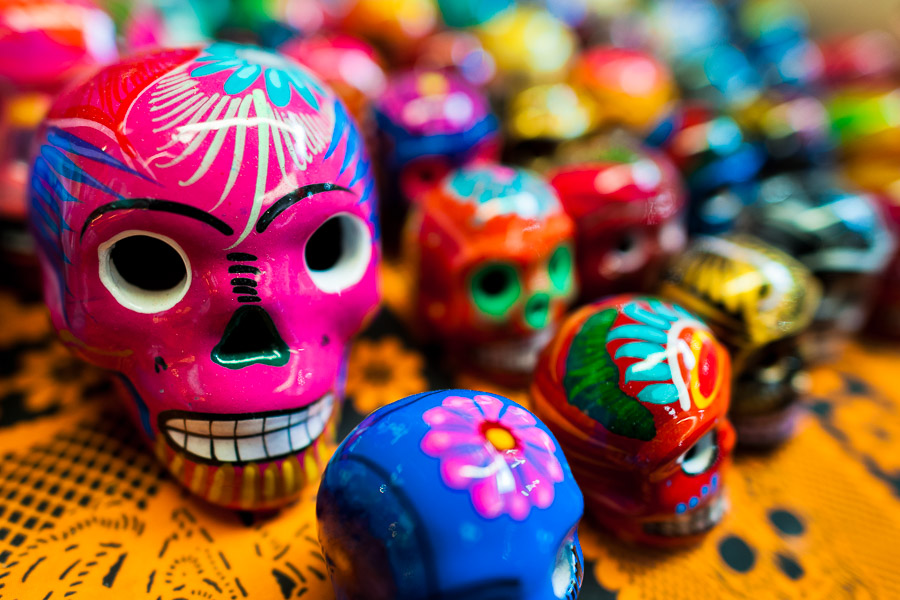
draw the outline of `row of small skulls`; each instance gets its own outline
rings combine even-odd
[[[529,171],[496,165],[468,166],[453,172],[415,204],[406,234],[416,314],[427,333],[444,343],[451,359],[503,383],[520,385],[532,378],[538,355],[562,322],[580,276],[589,282],[587,300],[624,292],[645,292],[659,289],[707,320],[734,355],[737,379],[735,413],[740,414],[739,427],[746,425],[745,442],[767,445],[788,439],[808,364],[799,343],[819,304],[820,286],[807,267],[783,252],[747,235],[699,238],[687,249],[643,242],[637,265],[623,265],[624,249],[609,244],[620,236],[664,239],[670,227],[678,227],[678,211],[666,212],[675,197],[655,163],[647,158],[630,162],[578,162],[563,168],[552,177],[555,189]],[[656,167],[654,194],[641,196],[633,172]],[[601,189],[607,179],[619,188]],[[668,215],[662,224],[651,219]],[[666,263],[674,263],[664,276]]]
[[[739,375],[733,379],[728,348],[716,339],[715,329],[733,340],[738,365],[757,353],[772,354],[772,342],[791,338],[811,320],[818,300],[818,286],[802,265],[752,237],[709,238],[691,248],[670,274],[663,291],[711,318],[710,325],[681,306],[653,296],[620,295],[593,302],[566,317],[542,353],[530,388],[534,415],[506,398],[470,390],[428,392],[394,402],[372,413],[342,443],[327,466],[316,502],[320,541],[336,593],[347,598],[423,598],[438,592],[453,597],[529,598],[576,598],[583,580],[583,562],[576,531],[582,512],[624,541],[676,548],[700,541],[727,513],[726,481],[736,435],[729,416],[732,385],[747,385]],[[796,405],[759,406],[767,398],[743,395],[738,424],[756,444],[773,444],[788,435]]]
[[[313,479],[327,457],[346,344],[376,305],[377,231],[371,166],[353,122],[330,91],[293,63],[255,48],[219,43],[201,49],[161,50],[113,64],[58,98],[42,128],[31,177],[31,227],[39,243],[47,301],[63,342],[88,360],[119,373],[123,401],[161,459],[190,490],[216,504],[257,509],[283,505]],[[686,477],[702,474],[710,480],[668,508],[675,524],[641,529],[650,539],[697,531],[719,518],[717,467],[726,464],[730,443],[725,412],[728,394],[727,356],[703,324],[684,310],[651,299],[591,305],[600,316],[563,343],[573,361],[604,366],[583,383],[623,390],[584,406],[570,381],[565,403],[590,418],[588,443],[606,444],[611,455],[644,451],[649,469],[677,464]],[[458,440],[447,431],[416,439],[415,431],[444,429],[475,397],[440,402],[447,412],[403,416],[402,403],[373,415],[367,423],[393,413],[410,428],[409,438],[431,461],[427,469],[374,470],[385,482],[409,481],[408,493],[434,495],[446,503],[415,500],[397,492],[394,504],[367,503],[385,520],[400,505],[409,528],[391,546],[385,563],[400,570],[413,555],[426,588],[467,579],[438,577],[422,543],[436,552],[453,550],[439,518],[414,519],[414,512],[465,505],[474,521],[458,522],[455,535],[477,540],[486,520],[516,536],[535,536],[548,565],[512,585],[494,573],[494,581],[515,591],[536,573],[558,598],[577,594],[581,560],[574,533],[582,498],[565,465],[564,449],[533,416],[495,397],[467,410],[474,437]],[[522,300],[497,284],[470,287],[483,313],[504,315],[509,298],[526,306],[524,322],[545,323],[563,311],[562,299],[573,293],[571,224],[549,186],[525,171],[496,167],[465,169],[453,174],[421,204],[449,210],[419,219],[421,230],[461,217],[465,226],[496,230],[519,252],[535,245],[525,234],[543,235],[546,217],[557,218],[560,233],[543,248],[546,259],[528,274],[552,286]],[[686,290],[682,301],[725,333],[765,341],[787,323],[802,327],[817,286],[797,276],[803,268],[741,240],[720,240],[695,249],[673,284]],[[469,250],[477,240],[451,229],[436,236],[433,272],[454,273],[439,261],[463,256],[447,248]],[[635,404],[643,407],[643,429],[630,437],[615,432],[612,404],[628,418]],[[674,414],[699,414],[709,430],[662,426]],[[322,541],[336,574],[353,556],[329,547],[326,523]],[[528,524],[529,514],[554,525],[550,538]],[[662,368],[660,353],[638,354],[661,344],[675,353]],[[602,483],[583,482],[588,498],[605,498]],[[728,261],[695,259],[725,249],[736,249]],[[703,518],[684,526],[680,515],[702,506]],[[746,285],[737,292],[725,283],[724,274],[738,274]],[[358,530],[370,553],[385,547]],[[469,281],[493,280],[503,265]],[[358,448],[364,437],[354,434],[343,448]],[[632,471],[636,487],[646,472]],[[728,309],[718,324],[717,306]],[[130,93],[110,96],[112,86]]]
[[[691,229],[707,235],[736,229],[753,233],[800,258],[826,286],[825,297],[817,322],[822,326],[822,343],[805,344],[806,351],[818,359],[837,355],[840,339],[858,331],[871,308],[874,291],[895,249],[894,237],[876,200],[852,188],[821,169],[798,175],[786,174],[755,180],[763,159],[760,149],[744,140],[736,123],[698,104],[685,104],[647,140],[660,149],[648,149],[623,131],[562,143],[531,163],[547,177],[559,195],[565,212],[575,221],[575,246],[583,300],[611,293],[654,289],[666,259],[678,254],[687,240],[683,219],[686,188],[674,163],[685,176],[693,199],[687,203]],[[375,107],[387,181],[399,184],[386,190],[385,222],[401,222],[405,203],[416,205],[457,166],[498,160],[498,124],[483,93],[451,74],[413,71],[396,76]],[[446,307],[439,301],[432,305],[436,315]],[[510,357],[527,367],[521,356]],[[479,237],[477,226],[471,236]]]

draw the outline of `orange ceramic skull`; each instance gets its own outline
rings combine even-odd
[[[528,375],[535,362],[537,352],[552,333],[575,289],[572,250],[573,225],[552,188],[536,175],[526,170],[492,165],[457,169],[427,195],[413,215],[407,241],[409,247],[417,256],[418,313],[427,330],[445,342],[455,355],[464,357],[475,367],[497,373]]]

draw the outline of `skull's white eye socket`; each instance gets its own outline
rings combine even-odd
[[[372,255],[372,241],[368,225],[357,216],[346,213],[341,213],[330,218],[317,229],[308,240],[305,247],[305,261],[311,278],[317,287],[327,293],[338,293],[359,282],[367,270]]]
[[[555,566],[551,578],[552,587],[555,596],[559,599],[577,597],[582,580],[582,573],[575,546],[574,539],[570,536],[562,545],[558,552]]]
[[[190,262],[182,249],[173,239],[146,231],[127,231],[115,236],[99,246],[99,275],[102,283],[122,306],[139,313],[150,314],[165,311],[176,305],[185,295],[190,286],[191,278]]]
[[[707,471],[714,463],[717,457],[718,452],[717,443],[717,432],[714,430],[709,432],[699,439],[688,451],[684,453],[680,459],[682,470],[689,475],[698,475]]]

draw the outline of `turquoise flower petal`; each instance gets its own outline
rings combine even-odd
[[[193,77],[201,77],[232,69],[246,64],[244,61],[236,60],[221,61],[217,60],[193,69],[189,74]]]
[[[291,72],[282,72],[288,77],[290,84],[301,96],[305,100],[309,106],[315,110],[319,111],[319,104],[315,96],[310,90],[308,84],[313,82],[297,71]],[[317,88],[320,94],[324,92],[313,83],[312,87]]]
[[[216,42],[209,45],[205,50],[206,53],[215,56],[231,57],[232,58],[236,56],[236,51],[242,46],[227,42]]]
[[[264,70],[264,77],[266,85],[266,92],[269,99],[275,106],[284,107],[288,105],[292,95],[289,83],[283,76],[285,72],[272,68]]]
[[[663,329],[668,329],[671,323],[663,317],[647,310],[635,302],[625,305],[623,312],[628,316],[647,325]]]
[[[663,344],[667,343],[667,336],[666,332],[645,325],[629,324],[611,329],[606,340],[625,339],[633,338],[641,340]]]
[[[627,367],[625,379],[626,383],[634,381],[664,381],[671,380],[671,370],[668,363],[663,362],[655,365],[649,368],[642,368],[645,366],[641,363],[637,363]]]
[[[224,90],[226,94],[233,95],[242,93],[254,83],[263,69],[258,65],[252,65],[248,65],[232,73],[226,81],[224,85]]]
[[[647,301],[652,311],[653,311],[667,318],[672,321],[677,320],[679,316],[674,310],[670,308],[664,303],[654,298],[646,298]]]
[[[644,342],[631,342],[623,345],[616,350],[615,357],[616,359],[624,357],[641,358],[645,358],[651,354],[665,351],[663,345]]]
[[[678,400],[678,392],[676,386],[672,384],[656,384],[649,385],[643,389],[638,393],[638,399],[642,402],[656,404],[668,404]]]

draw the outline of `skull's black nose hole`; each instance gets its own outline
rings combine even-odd
[[[273,366],[285,366],[289,359],[289,350],[267,312],[259,306],[242,306],[232,316],[219,343],[213,349],[211,357],[214,362],[229,369],[240,369],[255,364],[263,364]]]

